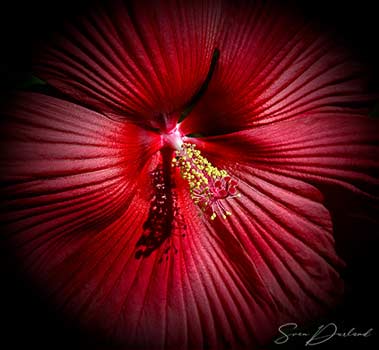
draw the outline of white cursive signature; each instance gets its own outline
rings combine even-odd
[[[335,323],[330,323],[323,325],[319,326],[317,330],[313,333],[304,332],[296,331],[299,326],[295,323],[288,323],[281,325],[278,329],[280,336],[274,340],[274,343],[278,345],[288,342],[291,338],[296,337],[302,337],[306,338],[305,346],[311,346],[321,344],[326,342],[331,339],[335,337],[341,337],[345,338],[350,337],[362,337],[366,338],[372,335],[373,328],[363,331],[358,331],[354,328],[344,331],[340,331]]]

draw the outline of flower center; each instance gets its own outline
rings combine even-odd
[[[181,175],[189,184],[191,198],[193,199],[194,203],[198,205],[202,211],[209,215],[212,221],[219,215],[224,219],[232,214],[224,206],[225,201],[231,198],[241,197],[237,190],[237,181],[231,178],[225,170],[220,170],[209,162],[206,158],[202,156],[200,151],[196,149],[195,144],[183,143],[180,148],[175,152],[176,157],[172,159],[172,166],[176,166],[180,168]]]
[[[165,145],[167,145],[172,148],[177,150],[180,149],[183,143],[181,134],[177,127],[176,126],[173,130],[168,133],[162,135],[162,140]]]

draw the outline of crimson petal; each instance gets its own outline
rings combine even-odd
[[[97,113],[61,100],[37,94],[26,93],[18,96],[8,106],[2,132],[2,179],[5,185],[2,191],[4,210],[2,219],[7,224],[3,231],[31,275],[70,319],[122,343],[150,348],[166,346],[178,348],[217,347],[254,343],[257,338],[267,338],[272,330],[267,320],[273,318],[268,299],[260,291],[256,296],[251,292],[263,289],[258,274],[245,271],[242,277],[213,239],[215,232],[205,228],[203,219],[199,217],[186,189],[178,183],[177,205],[183,217],[175,219],[175,225],[165,244],[145,258],[136,258],[135,253],[146,222],[150,203],[151,173],[158,165],[172,168],[169,163],[161,163],[154,154],[160,145],[160,138],[133,125],[116,122]]]
[[[158,136],[132,125],[113,121],[102,115],[64,101],[34,93],[16,95],[7,108],[1,132],[3,197],[4,209],[2,215],[8,223],[8,231],[16,245],[22,245],[26,251],[41,258],[39,246],[51,246],[50,254],[54,252],[57,261],[64,258],[65,253],[60,251],[60,240],[73,239],[78,244],[83,239],[96,233],[98,229],[105,227],[119,216],[127,208],[140,181],[147,181],[140,175],[152,156],[160,146],[160,140]]]
[[[236,174],[241,181],[244,199],[229,206],[234,214],[229,221],[213,225],[197,211],[181,179],[177,179],[177,205],[182,221],[178,217],[166,244],[146,258],[135,259],[135,253],[148,213],[150,198],[146,195],[149,182],[148,173],[156,166],[147,162],[160,144],[159,139],[137,127],[114,122],[101,115],[63,101],[35,94],[26,94],[18,98],[9,109],[3,140],[8,150],[4,156],[7,203],[7,231],[31,274],[48,290],[50,295],[65,312],[85,325],[123,343],[148,348],[165,346],[178,348],[209,347],[215,348],[250,346],[268,341],[281,321],[302,319],[333,304],[335,287],[339,285],[338,276],[332,267],[339,262],[334,254],[328,212],[320,205],[321,196],[313,187],[298,181],[263,172],[249,176],[251,168],[241,170]],[[254,180],[259,186],[259,192],[250,190]],[[287,207],[277,203],[276,192]]]
[[[230,328],[246,330],[241,340],[245,347],[257,342],[263,345],[275,334],[279,325],[288,322],[298,322],[313,319],[335,306],[343,292],[343,284],[337,270],[344,264],[335,253],[331,219],[328,211],[322,204],[323,196],[315,187],[302,181],[268,171],[256,169],[250,165],[237,167],[226,160],[223,165],[239,179],[239,188],[242,198],[225,200],[223,206],[233,214],[225,220],[217,218],[214,222],[199,213],[200,218],[196,219],[196,213],[190,204],[183,208],[184,217],[191,217],[190,226],[196,234],[197,239],[203,242],[203,248],[197,252],[207,260],[206,265],[198,264],[200,270],[206,269],[215,285],[223,304],[223,309],[228,310]],[[226,281],[222,288],[218,285],[218,272],[222,272],[221,278]],[[217,301],[217,297],[209,293],[211,302]],[[229,309],[234,304],[240,311]],[[235,285],[237,283],[239,292],[236,297]],[[235,324],[241,318],[242,324]],[[187,197],[186,203],[191,200]]]
[[[341,111],[351,113],[355,104],[370,100],[364,93],[366,85],[363,73],[363,67],[356,63],[348,53],[324,33],[317,30],[299,14],[274,2],[248,2],[238,1],[228,4],[224,14],[222,32],[220,43],[220,56],[217,67],[207,91],[190,117],[183,122],[182,129],[186,134],[199,133],[207,135],[223,134],[248,128],[254,125],[260,125],[291,118],[308,113],[328,113]]]
[[[343,113],[318,113],[313,115],[304,115],[302,118],[279,122],[227,135],[200,139],[196,142],[203,145],[211,157],[219,157],[222,166],[223,154],[228,154],[228,159],[238,164],[246,162],[257,168],[312,182],[316,184],[327,184],[344,188],[368,197],[378,196],[378,183],[377,176],[379,169],[378,149],[379,137],[379,122],[359,114],[347,116]]]
[[[51,43],[42,49],[36,61],[35,72],[40,77],[76,99],[89,105],[98,110],[110,112],[121,111],[124,118],[146,124],[151,127],[171,128],[175,125],[182,110],[203,83],[206,78],[216,43],[220,18],[220,4],[215,1],[198,2],[178,1],[164,1],[152,4],[141,0],[131,4],[121,1],[115,1],[101,7],[94,7],[84,16],[77,21],[67,24],[64,32]]]
[[[257,273],[241,277],[207,233],[184,187],[179,187],[177,204],[183,216],[182,222],[176,217],[176,226],[164,245],[145,258],[136,259],[135,253],[149,213],[151,179],[149,174],[159,163],[154,155],[160,144],[160,138],[133,125],[116,122],[96,113],[64,101],[42,95],[29,93],[17,96],[8,107],[2,131],[2,178],[6,185],[2,190],[4,210],[2,219],[7,223],[4,232],[33,278],[69,317],[87,327],[122,343],[149,348],[165,346],[179,348],[216,347],[252,343],[259,337],[267,338],[266,319],[273,319],[268,301],[259,295],[255,297],[248,289],[262,289]],[[249,288],[243,285],[249,280]]]

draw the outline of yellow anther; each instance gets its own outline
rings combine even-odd
[[[226,170],[220,170],[209,162],[206,158],[202,156],[200,151],[195,148],[195,144],[183,143],[180,150],[175,152],[176,156],[172,161],[172,166],[179,167],[183,179],[187,180],[189,185],[190,195],[195,204],[199,206],[201,210],[209,214],[212,221],[219,215],[225,219],[232,214],[229,210],[228,212],[222,202],[229,197],[240,197],[238,193],[231,195],[232,191],[236,193],[235,184],[231,185],[230,179],[223,179],[229,175]]]

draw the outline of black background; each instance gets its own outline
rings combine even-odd
[[[53,348],[93,348],[97,340],[91,335],[82,334],[66,320],[60,318],[46,305],[42,294],[34,290],[20,273],[16,261],[10,255],[0,240],[0,349],[12,349],[24,346],[44,348],[49,346]],[[349,265],[344,275],[347,280],[347,298],[344,304],[324,320],[317,321],[317,326],[323,321],[338,321],[340,325],[349,328],[354,327],[363,329],[374,328],[374,335],[368,339],[352,339],[334,342],[331,348],[344,348],[349,345],[363,349],[376,348],[379,338],[376,334],[379,330],[377,318],[379,290],[377,286],[378,274],[378,234],[375,227],[361,222],[355,222],[351,228],[352,234],[348,235],[338,227],[338,222],[345,221],[343,216],[336,219],[337,225],[337,246]],[[34,40],[42,38],[50,33],[65,16],[70,16],[84,7],[85,2],[36,0],[6,2],[0,5],[0,84],[3,99],[6,91],[19,85],[31,70],[31,61]],[[374,2],[365,0],[353,2],[330,1],[294,1],[299,9],[308,17],[313,19],[339,37],[371,70],[372,87],[377,90],[379,78],[378,29],[379,15]],[[301,344],[292,343],[290,349],[302,348]],[[284,346],[271,346],[272,349],[284,349]],[[319,349],[326,349],[325,345],[320,345]]]

